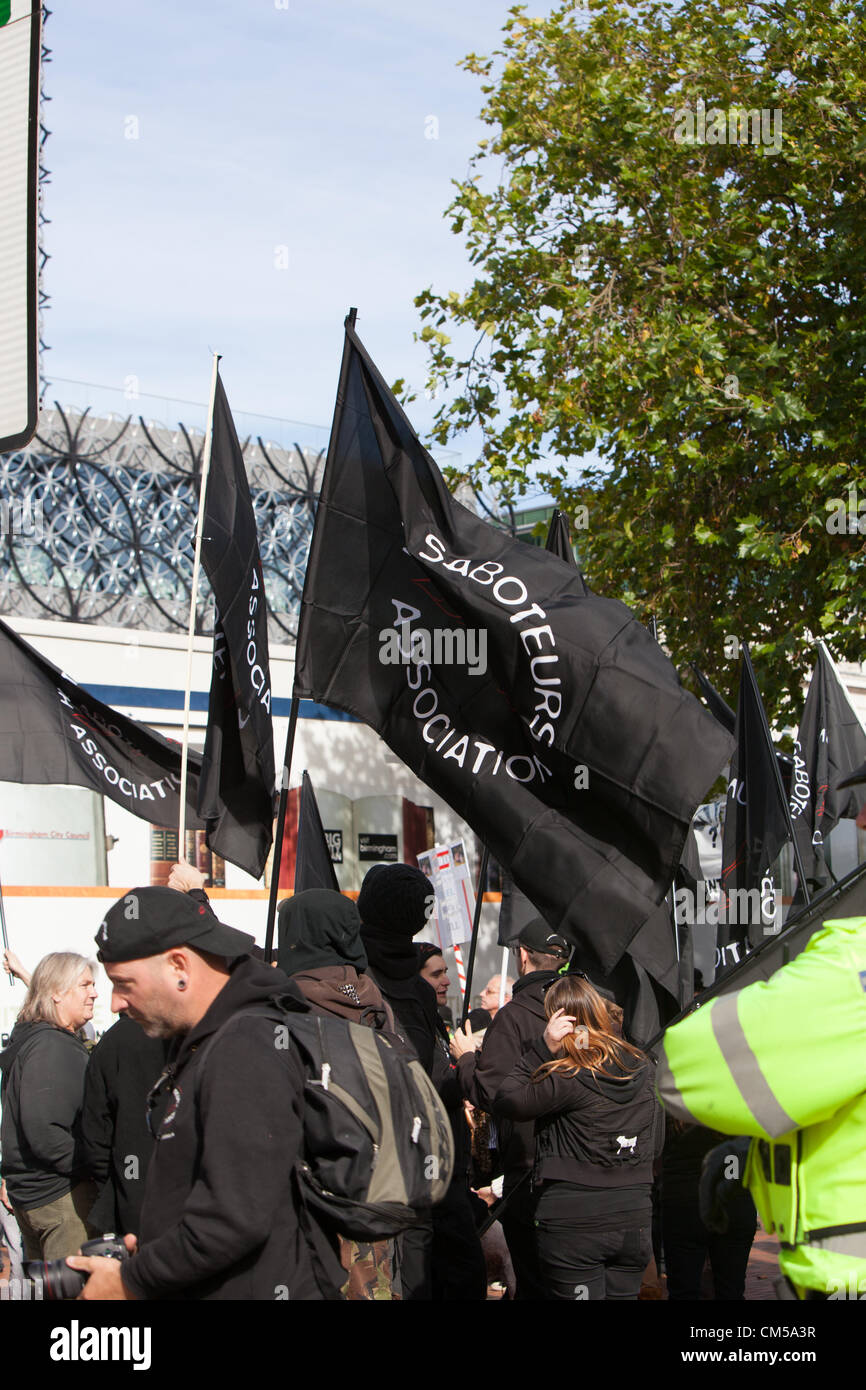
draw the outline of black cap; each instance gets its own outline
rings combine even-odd
[[[565,960],[569,959],[572,949],[571,944],[562,936],[551,931],[549,924],[543,918],[539,917],[529,922],[521,931],[513,944],[520,945],[533,952],[555,956]]]
[[[837,789],[843,789],[859,783],[866,782],[866,761],[858,769],[843,780],[836,784]]]
[[[183,944],[229,959],[249,954],[255,945],[254,938],[220,922],[208,905],[184,893],[171,888],[146,886],[132,889],[109,909],[95,937],[98,948],[97,957],[103,964],[151,957]]]

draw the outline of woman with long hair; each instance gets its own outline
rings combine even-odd
[[[581,972],[573,972],[552,980],[545,996],[546,1029],[503,1084],[495,1100],[496,1113],[516,1120],[536,1120],[536,1153],[533,1177],[538,1262],[547,1297],[552,1299],[628,1301],[637,1299],[642,1275],[651,1258],[651,1197],[653,1160],[662,1143],[663,1123],[653,1084],[653,1064],[647,1056],[621,1036],[619,1007],[606,1001]]]
[[[2,1169],[8,1194],[22,1235],[25,1260],[53,1259],[75,1254],[88,1235],[87,1218],[96,1190],[84,1173],[78,1133],[88,1052],[78,1033],[92,1017],[95,997],[94,964],[78,954],[64,952],[45,955],[34,971],[7,1048],[0,1055],[2,1071]]]

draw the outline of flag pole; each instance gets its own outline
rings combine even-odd
[[[502,947],[502,957],[500,973],[500,983],[498,1007],[500,1009],[504,1006],[507,989],[507,971],[509,960],[509,948],[507,945]]]
[[[292,698],[283,763],[277,823],[272,864],[264,953],[265,962],[270,964],[273,954],[273,942],[277,900],[281,867],[285,820],[291,767],[299,707],[299,697],[293,694]]]
[[[195,632],[197,594],[208,474],[210,466],[216,389],[221,354],[214,352],[213,359],[210,401],[202,459],[202,468],[194,560],[191,590],[184,706],[178,839],[178,857],[180,861],[186,860],[185,839],[189,730],[193,652]]]
[[[0,882],[0,930],[2,930],[2,941],[4,952],[9,950],[9,944],[6,926],[2,889],[2,882]],[[9,984],[14,986],[15,977],[11,972],[8,972]]]
[[[466,983],[460,1027],[465,1027],[470,1007],[472,978],[474,967],[479,931],[480,918],[489,861],[489,848],[485,845],[483,851],[479,871],[473,920],[470,950],[466,973]]]
[[[806,906],[810,905],[810,897],[804,868],[791,817],[789,802],[784,790],[775,750],[770,731],[766,713],[754,673],[747,643],[743,642],[743,651],[750,673],[754,689],[757,694],[763,732],[770,753],[778,793],[780,797],[793,849],[795,863]]]
[[[272,959],[276,906],[281,866],[285,814],[287,803],[292,756],[298,715],[299,697],[293,693],[283,762],[277,828],[275,837],[264,952],[264,960],[269,963]],[[296,660],[300,639],[301,627],[304,620],[304,604],[302,591],[298,633],[296,641]],[[354,329],[357,317],[357,307],[350,307],[346,319],[348,325]],[[306,588],[306,569],[304,579],[304,591]]]

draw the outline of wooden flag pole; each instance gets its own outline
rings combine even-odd
[[[277,823],[273,854],[264,953],[265,962],[270,963],[273,957],[273,943],[277,900],[281,867],[285,820],[291,767],[299,707],[299,697],[293,694],[290,710],[290,714],[283,763]]]
[[[470,1010],[471,988],[479,932],[480,918],[486,882],[489,859],[489,848],[485,845],[483,851],[478,878],[469,957],[466,973],[466,983],[460,1027],[464,1027]]]
[[[500,1010],[504,1006],[507,989],[507,972],[509,961],[509,948],[507,945],[502,947],[502,957],[500,975],[500,983],[498,1007]]]
[[[203,453],[199,503],[190,604],[184,708],[178,841],[178,857],[180,861],[185,861],[185,840],[189,729],[193,652],[195,632],[197,596],[207,484],[211,454],[216,388],[221,354],[213,353],[213,360],[210,402]]]

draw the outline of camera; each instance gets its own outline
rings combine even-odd
[[[76,1299],[87,1281],[88,1275],[67,1265],[65,1259],[49,1261],[29,1261],[25,1267],[26,1276],[33,1284],[35,1298],[55,1301]],[[109,1232],[101,1237],[83,1243],[80,1252],[82,1256],[99,1256],[112,1258],[124,1263],[130,1256],[122,1239]]]

